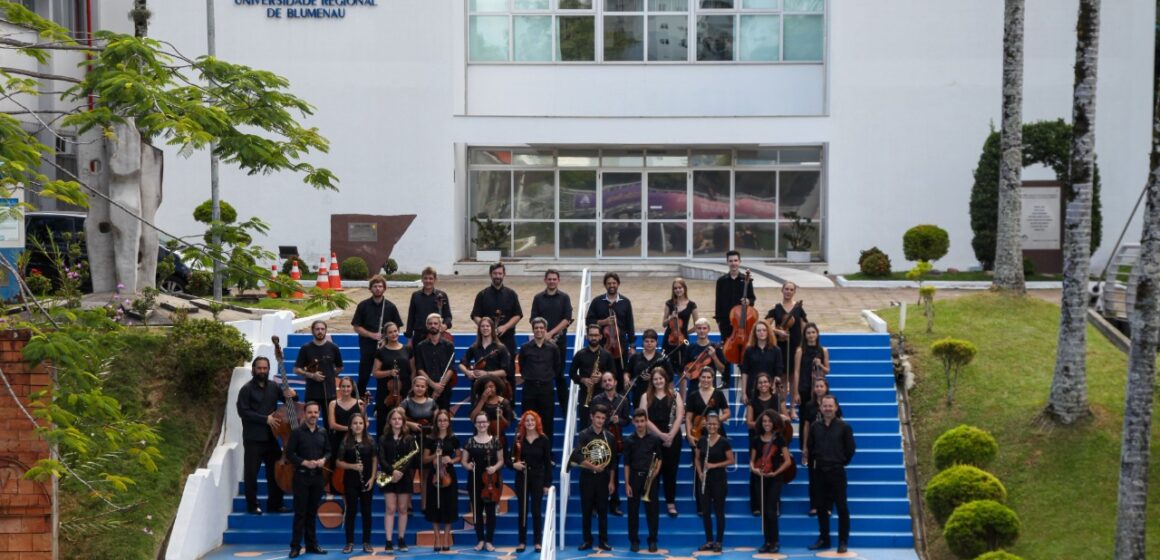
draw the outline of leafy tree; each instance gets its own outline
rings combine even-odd
[[[215,260],[228,263],[225,280],[227,284],[236,287],[239,292],[257,287],[259,278],[265,281],[271,281],[271,272],[257,263],[276,258],[275,254],[252,243],[254,234],[265,234],[270,227],[256,216],[237,224],[237,211],[225,201],[220,202],[219,221],[215,223],[212,219],[211,201],[207,200],[194,209],[193,216],[195,220],[208,225],[205,237],[205,246],[193,246],[183,251],[183,255],[207,268],[211,268]],[[216,246],[212,241],[216,232],[222,244]]]

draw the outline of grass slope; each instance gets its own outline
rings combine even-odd
[[[924,279],[928,281],[984,281],[989,282],[993,281],[993,273],[981,271],[969,271],[947,272],[943,271],[936,274],[930,274]],[[884,280],[894,281],[907,280],[907,270],[892,271],[889,277],[872,277],[859,272],[848,273],[842,275],[849,280],[869,280],[873,281]],[[1026,277],[1025,281],[1061,281],[1060,275],[1046,274],[1034,274]]]
[[[936,302],[934,334],[923,333],[925,325],[915,307],[908,323],[907,338],[918,383],[910,394],[912,420],[916,431],[919,477],[923,487],[935,473],[931,453],[933,442],[944,431],[964,422],[990,431],[999,442],[999,456],[989,470],[1000,478],[1009,491],[1009,504],[1021,518],[1023,533],[1011,552],[1028,559],[1111,558],[1113,550],[1127,358],[1089,326],[1087,337],[1087,376],[1093,419],[1077,427],[1042,428],[1036,419],[1046,403],[1053,374],[1060,308],[1033,298],[1016,298],[987,293]],[[945,405],[945,384],[941,364],[929,354],[930,343],[946,336],[970,340],[980,348],[976,360],[961,373],[953,407]],[[1149,492],[1148,557],[1160,557],[1160,419],[1154,418]],[[930,513],[924,520],[932,559],[954,559]],[[897,308],[878,311],[895,333],[899,324]]]

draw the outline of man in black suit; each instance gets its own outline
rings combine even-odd
[[[244,490],[248,512],[257,515],[264,513],[257,502],[257,477],[259,468],[265,463],[267,484],[267,511],[285,513],[290,511],[283,504],[283,493],[275,480],[275,464],[281,456],[281,450],[272,429],[281,427],[281,422],[275,415],[278,401],[292,400],[297,396],[291,388],[279,392],[277,385],[269,381],[270,363],[268,358],[260,356],[254,359],[251,366],[252,379],[239,390],[236,407],[242,422],[244,457]]]

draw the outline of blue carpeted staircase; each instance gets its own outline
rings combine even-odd
[[[852,518],[851,548],[913,548],[913,542],[896,395],[888,336],[884,334],[825,334],[821,341],[830,351],[832,367],[829,379],[847,420],[854,429],[858,451],[848,470],[850,507]],[[743,423],[730,421],[726,429],[735,446],[739,468],[730,475],[726,546],[760,546],[760,520],[748,512],[747,436]],[[223,543],[286,546],[290,540],[291,514],[248,515],[240,483]],[[694,511],[691,467],[692,455],[685,445],[678,489],[678,519],[661,514],[662,545],[668,548],[698,546],[705,541],[701,521]],[[782,547],[803,547],[817,539],[817,519],[808,517],[807,474],[803,467],[795,480],[783,493],[783,511],[780,523]],[[566,528],[568,546],[579,544],[581,523],[577,479],[574,475]],[[341,348],[348,376],[357,376],[358,342],[354,334],[337,334],[332,337]],[[509,513],[500,515],[495,542],[499,545],[515,545],[515,503],[513,498]],[[610,516],[610,534],[613,547],[627,548],[626,518]],[[286,368],[291,369],[299,347],[309,341],[309,335],[295,334],[286,342]],[[374,545],[382,546],[383,498],[375,491]],[[345,539],[341,528],[329,530],[318,528],[322,546],[340,548]],[[408,527],[408,541],[414,545],[416,533],[431,529],[420,512],[413,512]],[[561,452],[566,414],[557,409],[554,447],[557,457]],[[456,527],[456,546],[471,545],[476,541],[470,526],[464,523]],[[452,425],[462,440],[472,429],[462,410]],[[461,356],[474,337],[469,335],[455,335],[457,350]],[[452,403],[465,399],[468,389],[462,382],[453,390]],[[461,490],[459,512],[469,512],[468,498]],[[265,480],[260,474],[258,494],[265,505]],[[792,452],[800,463],[799,442],[793,441]],[[512,486],[514,471],[504,470],[504,479]],[[627,500],[620,488],[622,508],[627,511]],[[836,534],[836,517],[830,525]],[[292,498],[287,495],[287,505],[292,506]]]

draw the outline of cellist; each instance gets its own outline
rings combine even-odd
[[[603,277],[603,284],[607,293],[592,299],[585,320],[587,325],[596,324],[600,326],[605,334],[600,343],[613,355],[616,376],[618,380],[618,391],[624,391],[619,385],[619,380],[624,370],[628,359],[635,351],[636,336],[631,302],[619,292],[620,278],[616,272],[607,272]],[[606,336],[615,329],[619,340],[611,340]]]
[[[287,387],[285,391],[279,391],[278,386],[269,381],[270,360],[263,356],[255,357],[251,365],[252,378],[239,391],[236,407],[242,422],[244,455],[244,490],[248,512],[257,516],[263,513],[257,501],[257,476],[259,468],[264,464],[266,468],[267,486],[267,511],[285,514],[291,510],[283,505],[283,493],[275,479],[275,464],[282,454],[272,429],[281,427],[282,422],[276,416],[278,402],[288,400],[293,401],[296,397],[295,391]]]
[[[740,271],[741,261],[741,254],[737,251],[731,250],[726,253],[726,258],[729,269],[728,273],[723,275],[717,279],[716,284],[714,317],[717,323],[722,340],[727,340],[732,333],[732,326],[729,319],[730,311],[744,299],[747,305],[755,305],[756,298],[752,282],[747,286],[743,275]]]

